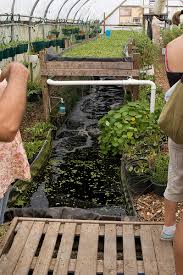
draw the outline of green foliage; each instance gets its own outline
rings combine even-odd
[[[158,185],[165,185],[167,184],[168,168],[169,160],[169,156],[167,154],[163,154],[161,153],[156,156],[154,169],[152,173],[151,180]]]
[[[24,145],[25,150],[27,154],[28,159],[30,160],[38,153],[42,146],[44,142],[45,141],[39,140],[31,142],[25,142]]]
[[[66,27],[62,29],[62,33],[67,36],[70,36],[71,34],[75,34],[79,33],[80,29],[79,27],[75,26],[66,26]]]
[[[183,29],[179,28],[181,27],[174,26],[172,29],[163,29],[161,32],[162,42],[164,47],[166,47],[167,44],[176,38],[182,35],[183,33]]]
[[[158,96],[157,99],[156,110],[154,114],[150,114],[149,107],[149,102],[145,99],[140,100],[142,101],[130,102],[124,106],[117,110],[112,110],[99,121],[99,124],[101,132],[99,139],[101,150],[103,154],[107,154],[112,153],[113,155],[120,154],[125,154],[129,156],[133,156],[141,154],[142,156],[149,154],[151,150],[155,150],[155,152],[158,152],[160,145],[161,141],[164,137],[160,130],[159,126],[157,124],[157,120],[161,111],[163,102],[162,97]]]
[[[40,140],[44,140],[46,137],[49,130],[52,126],[50,123],[43,122],[39,122],[35,124],[34,127],[30,128],[27,128],[26,131],[27,132],[31,134],[32,135],[32,139],[33,141]]]
[[[40,99],[42,93],[41,93],[42,91],[40,83],[35,81],[29,81],[28,83],[27,92],[28,100],[31,102],[39,100],[39,97]]]
[[[111,38],[106,38],[104,34],[103,36],[97,38],[96,40],[88,42],[75,48],[71,49],[66,52],[65,52],[64,56],[73,57],[99,57],[103,58],[108,57],[115,58],[122,57],[123,55],[123,49],[125,45],[129,39],[131,37],[132,33],[131,31],[112,31],[111,36]]]
[[[20,62],[27,68],[29,67],[29,62],[25,61]]]
[[[155,63],[158,57],[158,53],[159,51],[156,45],[154,44],[153,43],[146,34],[145,32],[133,32],[132,36],[134,44],[136,48],[136,52],[139,52],[141,56],[141,67],[144,67],[149,66]]]

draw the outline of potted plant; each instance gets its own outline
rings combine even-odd
[[[57,39],[58,37],[60,33],[61,32],[56,29],[54,29],[50,31],[50,35],[51,34],[56,36]]]
[[[39,100],[41,97],[41,87],[39,82],[31,81],[31,79],[28,83],[28,90],[27,94],[28,102],[34,102],[39,101]]]
[[[154,192],[157,194],[162,196],[165,190],[167,184],[168,172],[168,168],[169,158],[168,154],[163,153],[159,153],[156,157],[155,159],[154,168],[152,172],[151,179],[153,187]]]

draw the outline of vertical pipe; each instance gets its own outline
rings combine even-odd
[[[11,41],[15,40],[14,39],[14,12],[15,4],[16,0],[13,0],[12,6],[11,9]],[[14,61],[14,57],[12,57],[13,62]]]
[[[106,21],[105,17],[106,19],[105,13],[104,11],[104,23],[103,21],[104,29],[104,35],[106,32]]]

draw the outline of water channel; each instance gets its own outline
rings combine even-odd
[[[62,127],[58,129],[54,140],[52,153],[48,163],[43,172],[34,181],[34,186],[38,186],[34,192],[31,191],[31,195],[29,207],[35,208],[64,207],[81,208],[95,210],[107,209],[113,215],[118,215],[122,213],[128,215],[128,209],[120,177],[120,157],[105,157],[100,152],[98,141],[99,132],[98,121],[102,117],[111,109],[123,104],[124,98],[124,94],[121,87],[104,86],[98,87],[90,87],[86,94],[78,101]]]

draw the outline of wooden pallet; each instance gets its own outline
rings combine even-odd
[[[171,242],[163,242],[159,240],[160,233],[162,228],[162,224],[132,222],[92,221],[62,220],[23,218],[15,218],[12,223],[6,238],[5,244],[1,251],[0,266],[0,274],[5,275],[22,275],[27,274],[42,275],[46,274],[63,275],[135,275],[139,274],[152,275],[171,275],[175,272],[172,244]]]

